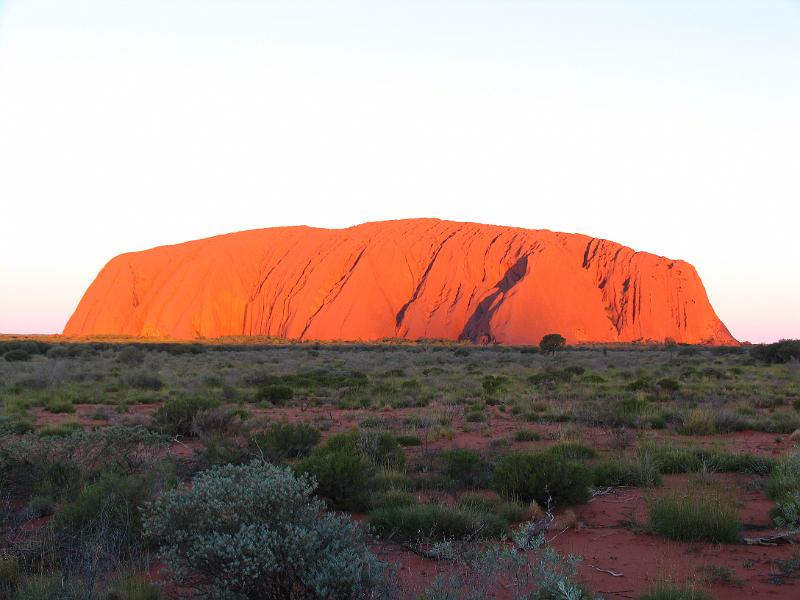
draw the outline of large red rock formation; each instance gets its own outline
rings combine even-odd
[[[85,294],[63,333],[78,336],[106,334],[184,338],[254,335],[309,340],[377,340],[385,338],[442,338],[522,344],[537,343],[545,333],[559,332],[570,342],[623,342],[671,338],[686,343],[736,343],[711,306],[699,276],[690,264],[641,252],[607,241],[582,235],[426,219],[369,223],[341,230],[289,227],[247,231],[121,255],[107,263]]]

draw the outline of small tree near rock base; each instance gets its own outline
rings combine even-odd
[[[564,348],[566,341],[564,337],[556,333],[544,335],[539,345],[541,351],[546,354],[549,353],[554,356],[556,352]]]

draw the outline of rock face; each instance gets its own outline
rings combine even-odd
[[[427,219],[369,223],[341,230],[292,227],[252,230],[117,256],[102,269],[66,326],[64,335],[81,336],[108,334],[182,339],[233,336],[270,336],[307,340],[361,340],[439,338],[518,344],[538,343],[545,333],[559,332],[570,342],[631,342],[673,338],[678,342],[727,344],[736,342],[712,309],[700,278],[690,264],[637,251],[612,242],[580,235]]]

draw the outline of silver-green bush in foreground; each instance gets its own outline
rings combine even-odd
[[[313,496],[314,481],[305,476],[295,476],[290,469],[277,467],[262,461],[254,461],[246,465],[215,467],[195,476],[190,489],[168,492],[144,508],[144,531],[159,543],[163,559],[177,582],[197,590],[201,595],[218,600],[280,599],[293,600],[343,600],[373,598],[382,578],[383,566],[367,547],[362,527],[345,516],[326,512],[322,501]]]

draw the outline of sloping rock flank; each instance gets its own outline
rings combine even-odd
[[[440,338],[516,344],[537,343],[545,333],[559,332],[571,343],[657,341],[670,337],[679,342],[723,344],[736,343],[710,304],[700,278],[689,263],[640,252],[609,241],[576,234],[426,219],[369,223],[341,230],[292,227],[252,230],[117,256],[104,267],[83,297],[63,333],[70,336],[117,335],[184,339],[235,336],[269,336],[306,340],[360,340]]]

